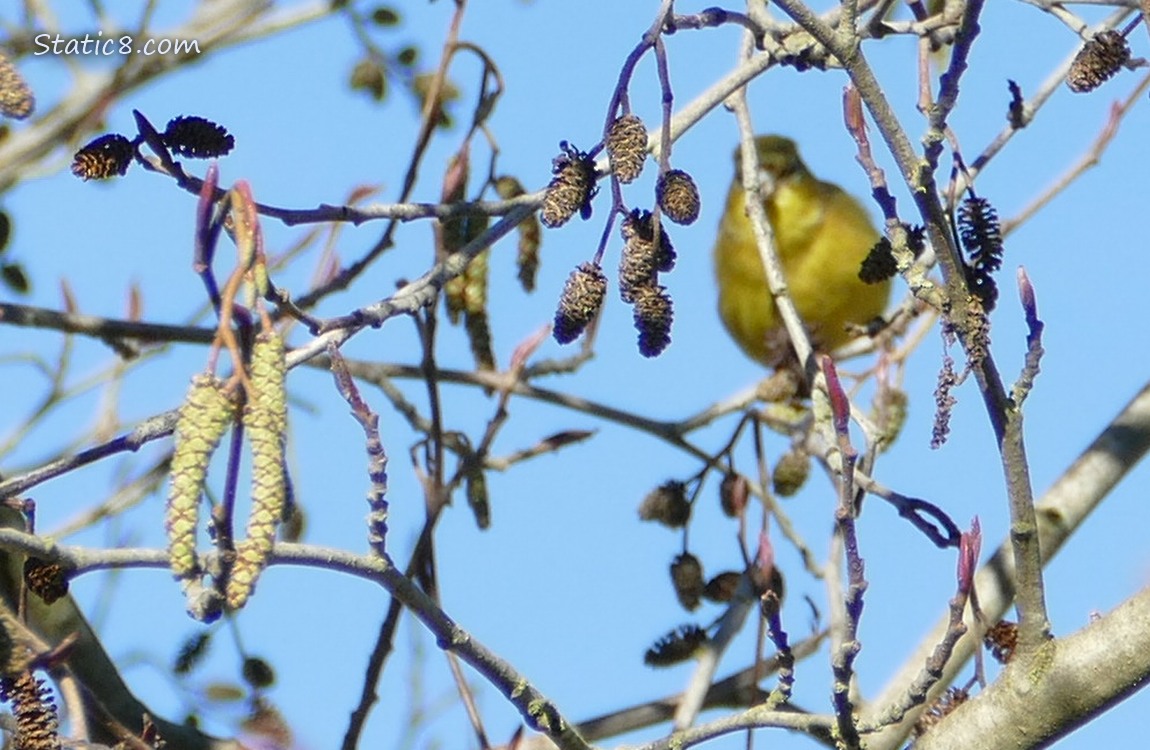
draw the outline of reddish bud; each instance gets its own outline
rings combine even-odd
[[[832,412],[835,432],[841,436],[847,435],[849,430],[850,406],[850,401],[838,377],[836,368],[830,356],[822,355],[820,359],[826,382]]]

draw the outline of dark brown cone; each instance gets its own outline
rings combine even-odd
[[[561,146],[565,152],[553,161],[554,176],[547,188],[542,202],[541,220],[544,225],[550,228],[560,227],[573,217],[576,212],[580,212],[586,219],[590,214],[590,202],[595,193],[595,164],[586,154],[563,142]]]
[[[683,625],[660,638],[645,654],[644,661],[647,665],[658,667],[670,666],[688,660],[708,639],[706,633],[702,628],[693,624]]]
[[[1069,88],[1076,93],[1087,93],[1097,88],[1107,80],[1115,75],[1130,58],[1130,50],[1125,39],[1119,32],[1108,30],[1100,32],[1083,46],[1075,58],[1068,73],[1066,81]]]
[[[674,480],[670,480],[648,493],[639,507],[639,515],[641,520],[648,521],[656,521],[670,528],[680,528],[686,524],[691,514],[691,506],[686,496],[686,489],[684,483]]]
[[[671,170],[663,175],[656,189],[657,201],[662,212],[672,221],[681,225],[688,225],[697,220],[701,207],[701,203],[697,187],[689,174],[681,170]]]
[[[636,291],[634,305],[634,324],[639,333],[638,344],[640,353],[646,357],[654,357],[662,353],[670,343],[670,331],[673,320],[673,309],[671,299],[663,287],[643,287]]]
[[[605,143],[613,173],[620,182],[625,184],[633,182],[641,173],[647,154],[647,131],[640,118],[633,114],[626,114],[616,119],[611,125]]]
[[[1012,621],[1001,620],[987,631],[984,640],[986,647],[990,650],[993,657],[1002,664],[1008,663],[1012,658],[1017,647],[1018,631],[1018,625]]]
[[[162,137],[165,144],[176,153],[190,158],[213,158],[225,155],[234,148],[234,137],[226,132],[225,128],[202,117],[194,116],[181,116],[170,120]]]
[[[554,322],[553,334],[556,341],[562,344],[570,343],[582,333],[601,308],[606,294],[607,280],[601,269],[596,264],[588,262],[582,264],[573,271],[568,278],[560,298]]]
[[[741,582],[743,573],[728,571],[717,575],[707,582],[703,594],[710,602],[725,603],[733,599]]]
[[[740,474],[732,472],[725,475],[720,484],[720,504],[725,515],[732,518],[737,518],[744,512],[748,502],[750,491],[748,479]]]
[[[810,456],[802,451],[793,449],[781,457],[775,466],[772,475],[772,483],[775,493],[782,497],[790,497],[797,493],[805,483],[809,475],[810,467]]]
[[[24,579],[27,587],[47,604],[51,604],[67,595],[69,587],[66,571],[59,563],[50,562],[34,557],[29,557],[25,560],[24,569]]]
[[[75,154],[71,168],[72,174],[85,180],[94,179],[104,179],[125,174],[134,154],[134,148],[127,138],[118,134],[107,134],[90,141]]]
[[[658,273],[672,271],[676,258],[675,251],[667,234],[660,225],[660,240],[657,248],[654,242],[653,218],[651,212],[635,209],[623,220],[620,231],[624,241],[619,270],[619,281],[620,297],[629,304],[635,303],[637,289],[656,286]]]
[[[698,607],[706,586],[701,562],[692,553],[684,552],[675,558],[671,565],[670,571],[676,595],[680,603],[685,609],[692,611]]]

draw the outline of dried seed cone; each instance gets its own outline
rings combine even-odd
[[[704,645],[708,639],[706,632],[698,626],[693,624],[683,625],[660,638],[645,654],[644,660],[647,665],[657,667],[670,666],[690,659],[700,647]]]
[[[653,287],[657,284],[657,275],[650,243],[626,243],[620,257],[618,276],[619,297],[626,303],[633,304],[640,290]]]
[[[74,175],[86,181],[90,179],[104,179],[124,175],[131,162],[134,150],[130,141],[120,134],[107,134],[91,141],[83,147],[74,155],[71,170]]]
[[[720,504],[724,515],[736,519],[744,513],[750,497],[750,485],[746,477],[738,473],[730,472],[725,475],[720,484]]]
[[[67,595],[69,588],[67,571],[61,564],[47,561],[36,557],[30,556],[26,558],[23,570],[25,585],[46,604],[51,604]]]
[[[669,220],[681,225],[688,225],[697,220],[701,207],[700,197],[696,184],[689,174],[681,170],[670,170],[663,175],[656,188],[657,204]]]
[[[1100,32],[1083,46],[1075,58],[1068,73],[1066,81],[1069,88],[1076,93],[1086,93],[1092,91],[1117,73],[1130,58],[1130,50],[1125,38],[1118,31],[1109,30]]]
[[[223,127],[202,117],[196,116],[181,116],[170,120],[162,137],[167,146],[180,155],[195,158],[212,158],[225,155],[234,148],[234,137]]]
[[[260,333],[252,348],[250,381],[252,386],[244,411],[243,421],[252,445],[252,503],[244,541],[237,545],[237,557],[228,579],[225,593],[229,608],[238,609],[246,602],[272,550],[276,530],[283,515],[286,499],[286,482],[283,457],[283,437],[287,427],[285,347],[283,341],[275,331]]]
[[[650,211],[635,209],[624,220],[621,226],[621,234],[627,247],[643,245],[648,255],[652,256],[655,270],[659,272],[669,272],[673,270],[676,259],[676,253],[664,226],[660,224],[659,246],[655,247],[654,238],[653,217]],[[635,247],[636,252],[640,249]]]
[[[967,197],[959,207],[958,218],[960,239],[969,257],[971,266],[990,272],[997,271],[1001,266],[1004,249],[1001,225],[995,209],[984,197]]]
[[[703,595],[710,601],[721,603],[729,602],[733,600],[741,583],[743,574],[735,571],[726,571],[715,576],[707,582]]]
[[[237,405],[225,390],[222,381],[210,375],[198,374],[193,379],[184,403],[180,409],[175,430],[175,446],[172,461],[165,522],[171,570],[178,579],[192,576],[196,570],[195,547],[200,496],[211,456],[236,415]]]
[[[955,687],[950,687],[920,716],[913,729],[913,735],[917,737],[921,736],[938,724],[955,710],[969,699],[969,694],[965,690]]]
[[[581,335],[584,330],[601,308],[606,294],[607,279],[599,266],[589,261],[578,266],[568,277],[561,295],[554,321],[553,336],[561,344],[569,343]]]
[[[686,487],[684,483],[676,480],[669,480],[647,494],[639,508],[639,518],[644,521],[656,521],[670,528],[680,528],[686,525],[691,516],[691,505],[686,496]]]
[[[0,114],[15,119],[24,119],[32,113],[35,107],[35,100],[32,90],[18,70],[4,54],[0,52]]]
[[[791,450],[782,456],[776,465],[772,474],[772,483],[775,493],[782,497],[790,497],[796,494],[805,483],[809,475],[811,459],[808,454],[799,450]]]
[[[877,435],[879,450],[886,450],[896,441],[906,422],[908,414],[909,402],[908,394],[903,390],[895,388],[885,388],[878,393],[873,404],[873,414],[872,418],[878,429]]]
[[[698,607],[706,586],[702,565],[698,558],[691,553],[685,552],[675,558],[670,569],[673,584],[678,601],[685,609],[692,611]]]
[[[984,638],[984,643],[998,662],[1005,664],[1011,661],[1017,647],[1018,631],[1017,623],[1005,620],[1001,620],[988,630]]]
[[[897,263],[890,240],[883,236],[871,249],[861,265],[859,271],[859,279],[868,284],[874,284],[893,278],[897,273]]]
[[[616,119],[610,127],[605,143],[613,173],[620,182],[626,184],[633,182],[640,175],[645,161],[648,137],[646,129],[639,117],[633,114],[626,114]]]
[[[554,176],[547,188],[542,202],[541,219],[543,224],[550,228],[558,228],[572,218],[576,212],[582,212],[587,215],[594,189],[595,179],[595,171],[594,162],[584,153],[563,144],[565,153],[555,160],[553,167]]]
[[[621,234],[624,240],[624,247],[620,257],[619,278],[620,297],[629,304],[634,304],[639,289],[656,286],[658,272],[668,272],[673,269],[676,257],[674,249],[666,233],[660,225],[660,240],[656,248],[651,212],[635,209],[621,223]]]
[[[26,670],[15,675],[6,676],[0,679],[0,698],[10,703],[15,720],[15,730],[11,746],[17,750],[59,750],[62,746],[58,731],[59,727],[57,709],[49,689],[30,671]]]
[[[640,288],[636,293],[633,312],[634,324],[639,333],[638,342],[639,352],[646,357],[655,357],[662,353],[670,343],[670,331],[673,320],[673,309],[671,299],[662,286]]]

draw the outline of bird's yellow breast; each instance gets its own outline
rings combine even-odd
[[[862,262],[879,237],[862,205],[836,185],[817,180],[800,164],[796,171],[778,180],[765,205],[790,295],[818,350],[832,351],[851,339],[848,324],[864,325],[883,312],[889,298],[890,282],[868,285],[857,277]],[[749,356],[768,364],[778,362],[781,347],[789,347],[767,284],[751,225],[745,213],[745,193],[737,179],[729,192],[714,251],[720,317],[732,337]]]

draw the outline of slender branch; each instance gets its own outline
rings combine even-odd
[[[171,435],[177,419],[177,410],[170,410],[149,418],[145,420],[124,435],[71,455],[66,456],[29,471],[21,475],[0,481],[0,500],[14,497],[43,482],[114,454],[125,451],[134,451],[150,441]]]
[[[119,339],[133,339],[140,342],[177,342],[211,344],[215,335],[215,328],[167,325],[109,318],[78,313],[61,312],[43,308],[0,301],[0,323],[24,327],[47,329],[90,336],[107,341]]]

